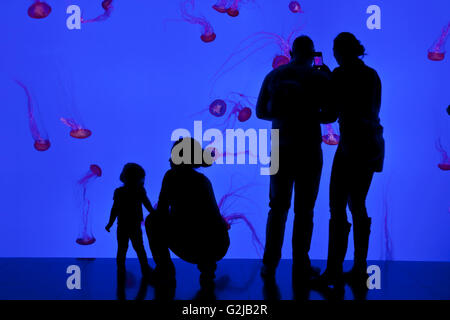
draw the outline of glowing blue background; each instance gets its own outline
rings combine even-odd
[[[450,174],[436,168],[441,156],[433,146],[438,136],[450,152],[450,118],[445,112],[449,99],[449,56],[443,62],[432,62],[426,59],[427,51],[449,20],[450,2],[445,0],[414,3],[410,1],[322,0],[301,0],[304,14],[292,14],[288,9],[289,0],[259,0],[243,5],[239,17],[231,18],[211,10],[212,1],[197,1],[197,12],[201,12],[212,22],[217,34],[217,41],[207,44],[200,41],[199,27],[171,19],[179,19],[178,1],[115,1],[115,9],[109,21],[84,25],[81,31],[69,31],[65,25],[67,4],[80,4],[86,19],[101,14],[100,0],[48,1],[54,7],[51,15],[43,20],[32,20],[25,14],[31,1],[2,0],[0,71],[0,97],[2,113],[0,119],[0,188],[1,194],[0,257],[76,257],[81,256],[114,257],[116,248],[114,229],[110,235],[104,231],[112,201],[113,190],[120,185],[118,178],[123,164],[131,161],[139,163],[147,170],[146,186],[152,203],[156,201],[163,176],[168,167],[171,132],[178,127],[193,129],[191,114],[207,107],[212,99],[234,90],[256,97],[263,78],[271,69],[271,62],[278,49],[275,45],[267,47],[220,79],[215,88],[216,96],[209,96],[212,75],[242,39],[254,32],[265,31],[286,35],[294,28],[306,22],[304,33],[312,37],[318,50],[323,52],[325,62],[333,69],[336,65],[332,53],[332,40],[341,31],[353,31],[367,48],[366,63],[377,70],[384,84],[381,117],[387,145],[385,171],[375,176],[367,202],[373,225],[369,259],[384,258],[383,193],[388,191],[389,225],[396,260],[450,260],[450,196]],[[221,165],[202,171],[211,179],[218,199],[229,189],[229,176],[236,174],[235,184],[256,183],[246,194],[259,204],[244,202],[236,207],[247,213],[263,241],[268,202],[268,177],[258,176],[259,169],[256,165],[230,166]],[[90,187],[91,214],[96,243],[88,248],[76,245],[80,212],[75,196],[76,181],[86,172],[91,163],[99,164],[105,174]],[[328,187],[331,163],[335,147],[324,146],[324,170],[317,204],[311,258],[326,258],[328,231]],[[42,153],[34,151],[27,121],[24,91],[11,80],[15,77],[27,83],[36,95],[52,144],[49,151]],[[70,138],[68,129],[58,120],[71,100],[58,86],[58,71],[64,83],[73,83],[73,96],[85,123],[93,132],[93,136],[84,142]],[[257,257],[247,228],[240,223],[231,228],[232,243],[227,258]],[[381,6],[382,30],[368,30],[366,9],[371,3]],[[292,213],[288,221],[283,257],[290,258],[292,219]],[[269,128],[270,124],[252,117],[243,128]],[[211,120],[207,113],[198,120]],[[353,256],[351,244],[347,258]],[[136,256],[131,249],[128,256]]]

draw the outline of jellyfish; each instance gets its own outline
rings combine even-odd
[[[189,23],[194,24],[200,25],[202,28],[202,32],[200,37],[203,42],[208,43],[214,41],[216,37],[216,35],[210,23],[206,18],[193,16],[192,14],[188,13],[187,5],[189,4],[194,10],[195,6],[195,0],[184,0],[181,4],[181,15],[183,20]]]
[[[322,140],[325,144],[330,145],[335,145],[339,144],[340,136],[337,134],[335,132],[332,125],[330,124],[326,124],[325,127],[327,131],[326,132],[322,137]]]
[[[63,81],[60,75],[58,75],[59,79],[58,82],[60,86],[62,94],[65,100],[61,103],[65,106],[64,116],[60,117],[60,121],[65,125],[70,128],[70,136],[77,139],[86,139],[92,135],[92,131],[85,127],[79,112],[77,106],[74,96],[74,92],[73,85],[71,81]]]
[[[295,36],[303,27],[299,27],[290,32],[290,33],[286,38],[276,34],[267,32],[257,32],[243,39],[234,50],[231,54],[219,68],[212,77],[212,88],[210,94],[211,94],[217,81],[220,78],[241,64],[257,52],[271,45],[277,45],[280,51],[273,56],[271,65],[273,69],[290,62],[290,55],[291,45]]]
[[[439,138],[436,142],[436,149],[441,153],[442,159],[441,161],[438,165],[439,169],[446,171],[450,170],[450,159],[446,151],[443,147]]]
[[[89,170],[78,182],[82,189],[82,227],[79,235],[75,242],[81,245],[88,245],[93,244],[96,240],[92,233],[90,229],[89,216],[90,205],[90,201],[87,197],[87,189],[90,182],[97,178],[102,176],[102,171],[100,167],[96,164],[92,164]]]
[[[291,1],[289,4],[289,8],[292,13],[302,13],[305,11],[302,11],[301,7],[299,3],[300,2],[295,1]]]
[[[244,213],[238,212],[230,212],[234,203],[235,199],[242,199],[252,201],[241,193],[252,185],[250,184],[244,185],[240,187],[233,189],[231,182],[230,187],[228,192],[220,198],[218,205],[219,209],[228,229],[230,229],[233,224],[240,220],[244,222],[249,229],[252,235],[252,241],[258,253],[261,254],[264,248],[261,241],[258,236],[254,227],[248,219]]]
[[[232,92],[229,94],[229,98],[225,99],[232,107],[230,112],[228,116],[222,124],[226,128],[234,127],[237,119],[240,122],[245,122],[250,119],[252,114],[252,110],[255,106],[254,98],[238,92]]]
[[[47,134],[42,124],[39,129],[38,121],[35,116],[39,113],[36,100],[33,101],[32,96],[30,91],[21,81],[15,80],[16,83],[24,90],[28,100],[28,114],[29,126],[32,137],[34,141],[34,148],[38,151],[45,151],[49,149],[51,145]]]
[[[221,117],[226,113],[227,109],[227,103],[222,99],[216,99],[212,101],[208,107],[202,110],[191,115],[190,117],[195,117],[208,111],[212,116],[217,117]]]
[[[28,8],[28,14],[31,18],[36,19],[41,19],[45,18],[50,14],[52,10],[51,6],[46,3],[47,2],[42,2],[39,0],[35,0],[33,4]]]
[[[233,0],[230,6],[227,11],[227,14],[232,17],[237,17],[239,14],[239,2],[241,2],[241,0]]]
[[[445,43],[448,37],[450,30],[450,23],[448,23],[443,29],[441,35],[437,41],[432,45],[428,51],[428,59],[434,61],[442,61],[445,57]]]
[[[94,18],[85,20],[86,19],[81,18],[81,23],[86,23],[99,22],[107,20],[111,15],[112,12],[114,8],[112,4],[113,0],[104,0],[102,3],[102,7],[104,10],[104,12],[100,15]]]
[[[91,130],[84,128],[81,124],[77,123],[74,119],[61,117],[60,119],[62,123],[71,128],[70,135],[74,138],[80,139],[84,139],[90,137],[92,134]]]
[[[450,105],[449,105],[446,110],[448,115],[450,115]]]
[[[220,13],[227,13],[228,7],[227,9],[227,5],[229,1],[230,0],[218,0],[218,2],[212,6],[212,8]]]
[[[211,114],[216,117],[221,117],[225,114],[227,109],[227,105],[225,101],[221,99],[216,99],[210,104],[209,109],[210,114]]]

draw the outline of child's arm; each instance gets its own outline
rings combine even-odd
[[[105,228],[106,230],[106,231],[110,232],[110,228],[112,227],[114,222],[118,215],[118,211],[115,204],[114,204],[111,210],[109,221]]]
[[[113,206],[111,210],[109,221],[105,228],[106,230],[106,231],[110,232],[110,229],[114,223],[114,222],[118,216],[119,211],[118,213],[117,196],[117,189],[114,193],[114,201]]]
[[[148,210],[149,213],[153,213],[155,210],[151,204],[150,200],[149,200],[145,191],[144,189],[143,203],[144,207]]]

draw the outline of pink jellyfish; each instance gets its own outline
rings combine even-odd
[[[209,109],[210,114],[211,114],[216,117],[221,117],[225,114],[227,109],[227,105],[225,101],[221,99],[216,99],[210,104]]]
[[[62,123],[63,123],[70,128],[71,128],[70,135],[74,138],[80,139],[84,139],[90,137],[92,134],[91,130],[84,128],[81,124],[77,123],[74,119],[61,117],[60,119]]]
[[[300,2],[295,1],[291,1],[289,4],[289,8],[291,12],[296,13],[302,13],[305,11],[302,11],[301,7],[299,3]]]
[[[210,103],[209,107],[202,110],[202,111],[192,114],[191,117],[194,117],[207,111],[209,111],[210,114],[215,117],[221,117],[226,113],[227,109],[227,104],[224,100],[220,99],[215,99],[214,101]]]
[[[241,0],[233,0],[230,6],[227,11],[227,14],[232,17],[237,17],[239,14],[239,2],[241,2]]]
[[[92,19],[84,20],[86,19],[81,18],[81,23],[86,23],[99,22],[107,20],[111,15],[114,8],[112,4],[113,0],[104,0],[102,3],[102,7],[104,10],[104,12],[100,15]]]
[[[432,45],[428,51],[428,59],[434,61],[442,61],[445,57],[445,43],[448,37],[450,30],[450,23],[445,27],[443,29],[441,35],[437,41]]]
[[[325,127],[327,131],[322,137],[322,140],[325,144],[330,145],[335,145],[339,144],[340,136],[337,134],[335,132],[332,125],[330,124],[326,124]]]
[[[70,136],[77,139],[86,139],[92,135],[92,131],[86,128],[79,113],[74,96],[73,82],[69,81],[63,81],[61,76],[59,74],[59,83],[61,87],[61,91],[66,100],[62,102],[66,110],[64,110],[65,115],[64,117],[60,117],[60,121],[65,125],[70,128]]]
[[[241,0],[218,0],[218,2],[212,6],[212,8],[221,13],[226,13],[230,16],[233,17],[237,17],[239,14],[239,4],[243,1]],[[230,5],[227,4],[230,3]]]
[[[436,149],[441,153],[442,159],[438,166],[441,170],[446,171],[450,170],[450,159],[447,153],[443,147],[439,138],[436,142]]]
[[[227,9],[228,0],[218,0],[218,2],[212,6],[212,8],[220,13],[227,13],[228,7]]]
[[[94,164],[90,166],[90,170],[77,182],[82,188],[82,228],[80,233],[77,239],[76,238],[76,243],[83,245],[88,245],[93,244],[96,240],[92,233],[90,229],[89,220],[90,200],[88,200],[86,195],[87,193],[87,188],[89,183],[102,175],[102,169],[97,165]]]
[[[28,15],[32,18],[37,19],[41,19],[45,18],[50,14],[52,10],[51,6],[46,3],[47,2],[42,2],[38,0],[35,0],[33,4],[28,8]]]
[[[34,142],[34,148],[38,151],[45,151],[49,149],[51,145],[47,134],[43,126],[41,126],[41,131],[39,128],[37,119],[35,117],[36,113],[39,113],[37,109],[37,105],[36,101],[33,102],[32,96],[29,90],[21,81],[15,80],[18,85],[23,88],[27,97],[28,101],[28,114],[29,126]]]
[[[200,25],[202,28],[202,33],[200,37],[203,42],[208,43],[214,41],[216,37],[216,35],[210,23],[206,18],[193,16],[192,14],[188,13],[187,4],[191,5],[193,11],[194,7],[195,9],[195,4],[194,0],[184,0],[181,4],[181,11],[182,19],[188,23]]]
[[[238,198],[250,201],[250,199],[242,195],[242,191],[249,188],[252,185],[248,184],[234,189],[232,187],[232,183],[230,183],[230,187],[229,191],[219,200],[218,206],[223,218],[227,225],[229,230],[232,227],[230,226],[240,220],[244,222],[250,230],[252,235],[252,240],[255,247],[258,253],[262,252],[264,248],[261,241],[258,236],[254,227],[248,219],[245,214],[237,212],[230,212],[233,204]]]
[[[242,63],[255,53],[271,45],[277,45],[280,51],[273,56],[272,61],[272,68],[275,69],[282,65],[289,63],[291,46],[295,35],[303,28],[299,27],[291,32],[286,38],[276,34],[267,32],[258,32],[251,35],[242,40],[230,55],[214,74],[212,78],[212,85],[211,94],[217,80],[226,74]]]
[[[256,102],[252,101],[253,97],[247,96],[241,93],[236,92],[232,92],[229,94],[229,98],[225,99],[228,103],[233,106],[228,116],[223,123],[226,128],[230,128],[230,124],[232,121],[231,127],[234,127],[237,119],[240,122],[245,122],[250,119],[252,114],[252,110],[250,107],[254,108]]]

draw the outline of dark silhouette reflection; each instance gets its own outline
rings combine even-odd
[[[318,192],[322,168],[322,137],[320,123],[327,117],[325,108],[324,94],[327,90],[328,82],[328,75],[321,71],[314,69],[312,65],[314,54],[314,44],[308,36],[299,36],[294,42],[291,54],[292,60],[286,65],[278,67],[268,74],[264,80],[258,99],[256,110],[257,118],[272,121],[272,129],[279,129],[279,171],[270,176],[270,210],[268,216],[266,231],[266,241],[261,276],[266,277],[274,277],[276,269],[280,261],[287,216],[291,203],[291,198],[294,190],[294,210],[295,214],[292,243],[294,268],[309,276],[318,275],[316,270],[311,268],[309,253],[313,227],[313,212]]]
[[[131,274],[128,274],[124,268],[119,267],[117,270],[117,299],[120,300],[126,300],[126,299],[127,276],[129,278]],[[145,300],[146,294],[147,296],[148,283],[148,279],[145,278],[147,277],[142,277],[140,283],[139,289],[137,294],[134,300]]]
[[[197,265],[200,272],[200,284],[204,292],[210,293],[213,289],[217,262],[223,258],[229,247],[229,237],[226,223],[223,219],[218,208],[211,183],[207,177],[195,170],[200,167],[209,167],[212,163],[212,156],[206,161],[204,157],[205,153],[199,142],[189,138],[183,138],[173,144],[170,161],[171,169],[166,172],[162,184],[157,210],[153,212],[146,218],[145,225],[151,251],[156,264],[156,277],[160,287],[172,287],[175,280],[175,268],[171,259],[169,249],[180,258],[186,261]]]
[[[264,300],[272,301],[276,301],[281,300],[281,293],[278,285],[275,278],[271,277],[267,277],[269,278],[263,278],[263,294]]]
[[[347,205],[351,211],[353,223],[354,253],[354,264],[352,270],[345,275],[346,280],[354,286],[365,285],[367,278],[367,257],[371,224],[371,219],[368,215],[365,203],[374,173],[382,171],[384,159],[384,147],[383,128],[380,123],[379,115],[381,100],[381,82],[376,71],[368,66],[359,58],[365,54],[365,49],[352,33],[342,32],[335,38],[333,52],[339,67],[333,70],[331,78],[332,98],[329,103],[331,110],[334,114],[334,119],[339,119],[341,138],[334,158],[330,182],[330,210],[328,256],[326,272],[320,277],[320,282],[324,285],[331,285],[341,286],[344,280],[343,269],[343,261],[347,252],[348,240],[351,225],[347,219]]]
[[[144,188],[145,172],[143,168],[137,164],[133,163],[127,163],[124,167],[120,176],[121,183],[123,181],[123,186],[115,190],[114,195],[114,203],[111,212],[109,221],[105,228],[109,232],[116,218],[118,219],[117,236],[118,247],[117,252],[117,267],[119,273],[125,272],[125,263],[128,246],[130,240],[135,250],[139,260],[143,277],[150,281],[152,270],[149,266],[147,257],[143,243],[141,225],[143,218],[142,206],[143,204],[150,213],[154,211],[148,198]]]
[[[313,285],[312,284],[311,289],[319,293],[322,298],[329,301],[339,301],[344,300],[345,296],[345,285],[342,283],[332,286],[322,286],[324,285],[317,286]]]
[[[214,285],[201,285],[200,288],[195,297],[194,300],[201,301],[214,301],[216,300],[215,287]]]
[[[155,300],[160,301],[169,301],[174,300],[176,291],[176,281],[173,279],[169,281],[162,279],[164,280],[158,279],[161,281],[157,281],[154,287]]]
[[[348,284],[352,292],[355,301],[362,301],[367,299],[368,290],[369,290],[366,283],[361,282],[363,281],[359,281],[355,282],[353,281],[349,283]]]

